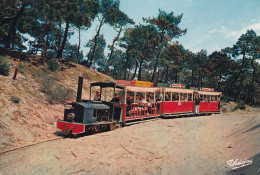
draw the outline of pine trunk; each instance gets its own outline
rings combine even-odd
[[[97,44],[97,39],[99,35],[101,28],[104,23],[103,24],[104,18],[104,16],[100,22],[100,24],[97,32],[94,38],[94,44],[90,58],[90,60],[88,66],[89,68],[91,66],[93,61],[96,48]]]
[[[69,25],[69,21],[67,18],[66,23],[66,25],[64,34],[60,49],[59,50],[57,56],[57,58],[62,58],[63,51],[65,47],[67,40]]]
[[[120,35],[122,30],[122,26],[121,26],[119,31],[117,35],[114,39],[111,46],[111,51],[107,62],[106,69],[106,74],[110,73],[109,72],[110,61],[111,61],[114,51],[114,47],[115,43],[118,39]]]

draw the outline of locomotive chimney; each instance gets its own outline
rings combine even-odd
[[[78,84],[77,95],[76,102],[81,102],[82,100],[82,91],[83,81],[83,77],[80,77],[79,75]]]

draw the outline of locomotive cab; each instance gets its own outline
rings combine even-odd
[[[82,133],[94,133],[104,131],[112,130],[116,128],[116,124],[120,118],[121,112],[121,108],[115,109],[114,104],[104,101],[95,101],[91,100],[91,95],[89,100],[81,100],[82,92],[83,78],[79,76],[78,86],[77,97],[76,101],[65,105],[64,114],[64,120],[57,120],[57,127],[65,133],[69,135],[72,134],[76,135]],[[114,88],[114,94],[115,92],[115,88],[119,88],[113,83],[92,83],[91,86],[100,86],[102,93],[102,88]],[[91,94],[91,88],[89,93]],[[121,88],[123,87],[118,87]]]
[[[93,101],[88,101],[86,102],[74,102],[69,105],[70,106],[66,105],[65,107],[64,114],[64,121],[81,123],[86,124],[104,121],[109,121],[109,114],[110,108],[106,105],[101,102]]]

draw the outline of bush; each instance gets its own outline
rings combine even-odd
[[[221,98],[221,100],[228,103],[228,102],[233,101],[234,101],[234,98],[233,97],[225,96],[223,95]]]
[[[245,104],[245,102],[243,100],[239,99],[235,102],[238,104],[234,107],[233,111],[238,110],[238,109],[245,110],[246,109]]]
[[[41,91],[45,93],[49,93],[53,88],[55,83],[54,79],[51,77],[48,77],[44,78],[40,81],[42,81],[42,87]]]
[[[10,70],[10,65],[6,57],[0,56],[0,75],[8,76],[7,75],[9,74]]]
[[[58,85],[56,86],[47,93],[49,97],[48,96],[48,100],[52,103],[57,102],[63,102],[72,98],[74,93],[72,89],[63,87]]]
[[[52,76],[43,70],[39,70],[37,71],[33,71],[33,76],[35,77],[36,81],[40,83],[42,86],[40,90],[45,94],[47,95],[47,100],[51,103],[60,103],[73,98],[75,93],[74,92],[71,88],[67,87],[59,86],[56,82],[60,80],[60,78],[56,76]]]
[[[53,72],[59,69],[59,64],[55,61],[57,60],[51,60],[47,62],[48,68],[50,70]]]
[[[224,111],[224,113],[228,112],[228,109],[226,107],[222,107],[221,109],[223,113]]]
[[[20,102],[20,98],[18,97],[11,96],[11,100],[15,103],[19,103]]]

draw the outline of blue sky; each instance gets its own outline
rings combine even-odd
[[[142,23],[142,17],[157,17],[159,8],[167,12],[174,12],[175,15],[183,14],[183,18],[179,26],[183,29],[187,28],[187,33],[178,39],[174,39],[174,41],[179,41],[185,48],[197,53],[202,49],[206,49],[209,54],[216,50],[220,50],[226,47],[230,47],[235,44],[240,35],[244,33],[249,29],[253,29],[259,36],[260,32],[260,0],[120,0],[120,9],[136,22],[136,24]],[[101,33],[104,35],[108,46],[112,41],[116,34],[112,27],[107,26],[103,26]],[[94,22],[90,29],[82,33],[82,45],[85,45],[89,39],[93,38],[95,34],[96,22]],[[70,39],[70,43],[77,44],[77,33]],[[86,54],[88,49],[82,47],[82,48]]]

